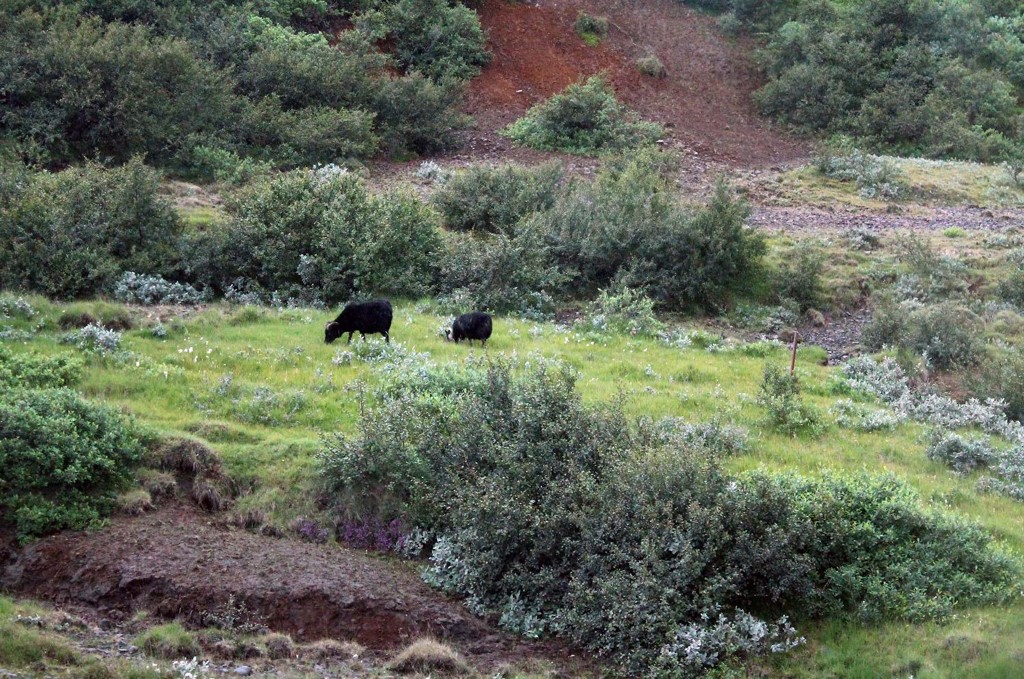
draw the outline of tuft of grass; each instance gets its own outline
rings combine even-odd
[[[192,500],[203,510],[210,513],[220,512],[229,506],[229,500],[221,491],[217,483],[210,479],[196,479],[193,484],[191,495]]]
[[[948,227],[942,231],[942,234],[948,238],[961,238],[967,235],[967,231],[960,227]]]
[[[401,651],[388,665],[389,670],[402,674],[419,674],[463,675],[471,673],[471,668],[459,654],[449,646],[429,638],[425,638],[416,641]]]
[[[154,508],[151,495],[146,489],[135,489],[119,494],[116,499],[117,505],[119,510],[124,513],[131,516],[139,516]]]
[[[177,483],[173,475],[167,472],[144,468],[139,471],[137,475],[140,482],[145,491],[149,493],[150,497],[157,499],[173,497],[177,490]]]
[[[262,641],[266,648],[267,657],[271,659],[284,659],[292,657],[295,652],[295,644],[289,635],[274,633],[263,636]]]
[[[667,76],[667,69],[658,57],[653,54],[648,54],[636,60],[635,64],[639,72],[645,75],[652,77],[663,78]]]
[[[297,648],[297,655],[302,657],[320,661],[331,660],[344,660],[357,659],[365,655],[366,649],[358,643],[352,642],[343,642],[332,639],[322,639],[315,642],[302,645]]]
[[[155,626],[144,632],[136,638],[135,643],[148,654],[159,658],[170,659],[176,659],[197,657],[201,655],[202,650],[196,636],[182,626],[180,622],[175,621],[167,624]]]
[[[169,471],[176,471],[190,474],[217,473],[221,468],[221,461],[215,452],[201,442],[189,439],[175,439],[166,443],[157,450],[156,455],[161,467]]]

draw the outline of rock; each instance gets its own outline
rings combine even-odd
[[[781,331],[777,334],[777,338],[782,342],[786,344],[792,344],[795,336],[798,344],[802,341],[802,336],[796,331],[792,329],[786,329]]]
[[[826,326],[826,320],[824,315],[820,311],[813,309],[808,309],[805,315],[809,323],[813,326],[818,328],[822,328]]]
[[[240,665],[233,670],[233,674],[241,676],[249,676],[252,671],[250,667],[246,665]]]

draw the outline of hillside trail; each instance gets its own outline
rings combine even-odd
[[[667,142],[681,149],[693,161],[732,166],[755,167],[789,164],[806,158],[810,152],[807,143],[780,130],[756,113],[750,94],[764,83],[750,59],[751,42],[726,37],[717,28],[715,19],[672,0],[650,0],[640,3],[623,0],[541,0],[513,3],[502,0],[486,0],[478,11],[494,58],[469,85],[467,110],[477,121],[476,129],[467,134],[463,154],[477,160],[492,157],[526,160],[543,155],[517,148],[496,132],[522,115],[531,106],[557,93],[568,85],[602,72],[614,86],[619,98],[646,118],[667,126]],[[572,27],[580,12],[608,17],[611,26],[607,37],[594,47],[586,45]],[[657,56],[666,67],[666,77],[645,76],[637,70],[636,60],[647,55]]]
[[[220,523],[188,504],[175,503],[139,517],[114,517],[102,531],[67,532],[42,539],[9,558],[0,575],[0,586],[16,595],[52,602],[65,609],[113,627],[127,622],[136,611],[147,611],[157,619],[179,618],[198,627],[210,613],[220,613],[230,599],[253,613],[253,619],[271,630],[290,634],[297,641],[313,641],[327,638],[358,643],[382,657],[420,637],[433,636],[452,644],[480,671],[537,658],[549,660],[571,676],[586,676],[592,661],[555,641],[531,642],[499,630],[464,607],[427,586],[407,563],[341,547],[258,535]]]

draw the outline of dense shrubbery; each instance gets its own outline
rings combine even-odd
[[[759,649],[738,642],[748,627],[768,624],[746,618],[746,611],[823,616],[848,611],[864,619],[942,619],[957,604],[1006,597],[1016,574],[1014,562],[991,548],[990,541],[977,527],[921,511],[913,491],[893,479],[808,480],[759,474],[734,477],[722,471],[717,456],[694,439],[654,436],[658,428],[632,426],[615,406],[593,409],[581,404],[573,373],[564,366],[531,359],[532,367],[517,371],[501,363],[492,364],[470,392],[447,393],[444,399],[429,391],[392,393],[366,414],[356,437],[329,439],[320,458],[325,489],[346,515],[388,521],[398,518],[436,534],[425,578],[437,587],[466,596],[472,610],[498,613],[504,627],[532,636],[554,631],[621,663],[633,674],[660,667],[688,677],[712,664],[688,653],[684,639],[732,640],[738,648]],[[797,641],[783,621],[774,640],[781,650]]]
[[[81,366],[79,361],[63,356],[50,358],[10,354],[0,346],[0,467],[5,471],[0,477],[0,513],[13,523],[20,538],[25,539],[66,528],[84,528],[94,524],[113,507],[114,492],[130,480],[133,466],[139,461],[142,451],[138,436],[114,410],[87,403],[66,387],[77,381]]]
[[[29,290],[64,299],[94,295],[111,290],[122,272],[129,270],[157,274],[172,271],[178,256],[176,248],[182,227],[177,214],[170,203],[157,195],[159,175],[136,159],[121,167],[107,170],[91,164],[56,174],[28,172],[22,168],[0,168],[0,287]]]
[[[43,357],[30,354],[13,353],[0,345],[0,388],[60,388],[73,386],[78,381],[83,365],[81,361],[68,355],[62,355],[51,357]]]
[[[236,174],[228,165],[291,167],[374,155],[384,143],[387,150],[422,152],[450,144],[452,129],[463,121],[455,108],[461,96],[460,84],[481,61],[483,39],[476,14],[460,5],[397,1],[377,4],[387,21],[380,26],[395,48],[399,62],[438,76],[430,81],[416,73],[394,75],[391,58],[381,52],[358,30],[343,32],[332,46],[323,34],[294,29],[289,22],[324,25],[328,3],[229,2],[198,6],[165,2],[60,4],[41,1],[18,2],[0,12],[0,73],[6,85],[0,96],[0,138],[23,159],[55,167],[93,156],[120,162],[141,154],[151,163],[209,176]]]
[[[712,308],[725,300],[732,289],[756,270],[765,247],[760,235],[744,227],[749,207],[721,183],[707,205],[693,212],[679,205],[663,172],[668,156],[650,151],[609,163],[591,183],[578,183],[562,192],[551,210],[538,214],[530,221],[544,231],[560,270],[567,272],[574,291],[592,293],[618,282],[643,291],[664,309]]]
[[[446,0],[395,0],[379,3],[379,7],[355,17],[356,23],[376,39],[385,39],[393,41],[395,57],[404,68],[416,70],[435,80],[466,80],[476,75],[490,57],[485,48],[485,38],[476,13],[459,3],[451,4]]]
[[[317,298],[330,303],[345,300],[355,294],[369,292],[416,296],[432,290],[438,256],[442,247],[436,216],[427,206],[409,194],[393,193],[378,197],[371,194],[357,176],[333,165],[313,170],[299,170],[257,182],[243,191],[230,208],[232,219],[223,226],[195,236],[190,246],[190,276],[222,291],[233,290],[266,297],[273,291],[282,297]]]
[[[555,162],[531,168],[508,165],[499,167],[474,166],[455,174],[433,195],[432,201],[441,213],[446,227],[456,231],[476,231],[509,234],[520,220],[536,212],[549,209],[554,203],[559,183],[563,174],[561,166]]]
[[[157,197],[157,174],[136,160],[108,171],[93,165],[61,173],[31,172],[20,166],[0,171],[0,286],[67,298],[106,293],[136,303],[197,303],[218,294],[245,303],[334,303],[367,293],[412,296],[436,294],[455,304],[535,316],[549,314],[558,294],[580,299],[616,285],[627,285],[667,310],[706,309],[724,303],[743,280],[757,270],[765,247],[759,233],[745,227],[747,207],[722,184],[705,207],[683,207],[671,190],[665,170],[672,156],[653,150],[610,161],[594,180],[561,184],[561,167],[472,169],[447,180],[434,199],[451,228],[472,233],[443,233],[435,209],[411,193],[396,191],[374,196],[355,173],[334,165],[261,176],[229,194],[226,219],[185,231],[170,202]]]
[[[989,161],[1017,156],[1021,145],[1020,102],[1024,87],[1024,17],[1017,8],[995,6],[981,1],[931,0],[909,3],[899,0],[870,0],[854,3],[800,1],[773,3],[762,0],[733,0],[727,3],[741,25],[769,33],[769,40],[759,57],[771,81],[755,95],[763,112],[802,129],[849,133],[880,150]]]
[[[523,225],[510,234],[501,233],[480,238],[469,235],[456,235],[449,239],[447,253],[442,263],[439,285],[444,301],[452,303],[453,309],[472,307],[506,313],[515,313],[528,317],[544,317],[554,311],[554,296],[565,282],[565,277],[552,261],[548,247],[538,229]]]
[[[654,142],[662,132],[661,127],[653,123],[641,121],[637,114],[618,102],[609,84],[600,76],[593,76],[583,83],[572,84],[560,93],[532,107],[525,116],[503,130],[503,134],[524,145],[546,150],[558,150],[581,154],[598,154],[633,148]]]

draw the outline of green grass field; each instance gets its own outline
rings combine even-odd
[[[30,297],[40,315],[14,324],[15,329],[42,328],[4,343],[13,351],[80,354],[87,362],[80,388],[88,397],[121,407],[161,436],[188,436],[203,439],[222,456],[229,473],[254,491],[240,499],[239,509],[257,506],[282,527],[299,514],[314,515],[315,456],[324,433],[353,432],[381,368],[345,354],[361,342],[357,334],[350,348],[343,339],[330,346],[323,343],[323,325],[334,313],[314,310],[274,310],[214,305],[194,315],[163,322],[166,337],[156,337],[145,309],[131,309],[137,327],[125,333],[118,351],[106,357],[60,343],[56,322],[62,312],[113,313],[117,309],[98,302],[61,306]],[[923,503],[977,520],[1013,553],[1024,553],[1024,524],[1020,504],[999,495],[978,493],[973,477],[959,477],[924,456],[924,427],[906,423],[890,431],[863,433],[835,426],[827,410],[841,395],[838,367],[823,367],[824,351],[801,346],[796,360],[805,400],[821,411],[828,426],[821,436],[787,437],[767,429],[756,399],[765,362],[788,368],[789,349],[778,345],[719,342],[719,349],[699,348],[715,338],[709,335],[683,349],[662,340],[583,332],[547,324],[499,317],[486,350],[445,342],[439,332],[446,318],[430,312],[428,304],[397,303],[392,338],[406,350],[424,353],[439,364],[461,362],[472,356],[489,360],[504,356],[526,361],[536,355],[564,360],[580,371],[579,387],[586,401],[596,404],[620,396],[629,415],[640,417],[678,416],[697,423],[714,418],[749,430],[749,452],[727,462],[736,471],[766,468],[815,475],[828,471],[896,474],[918,490]],[[864,627],[854,622],[805,623],[798,626],[809,638],[809,645],[786,658],[756,666],[787,676],[1018,677],[1024,664],[1024,603],[1007,608],[967,610],[945,625]]]

